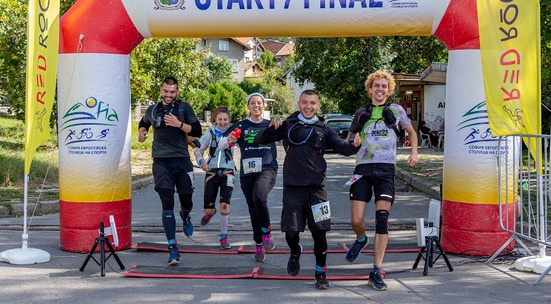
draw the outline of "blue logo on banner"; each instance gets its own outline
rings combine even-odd
[[[381,0],[369,0],[369,7],[372,8],[382,8],[383,6],[383,1]]]

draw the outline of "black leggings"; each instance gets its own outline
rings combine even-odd
[[[316,261],[316,265],[322,267],[326,267],[327,253],[327,248],[328,248],[326,236],[326,231],[322,230],[316,230],[311,232],[314,243],[314,253]],[[291,254],[295,254],[299,253],[300,249],[299,244],[300,239],[299,232],[288,231],[284,233],[288,245],[291,250]]]
[[[162,210],[174,210],[175,201],[174,198],[174,189],[168,189],[158,188],[156,190],[160,197],[162,205]],[[192,211],[193,205],[192,198],[192,194],[184,194],[178,193],[181,209],[187,214]]]
[[[253,231],[253,238],[256,243],[260,245],[263,241],[262,236],[262,228],[271,229],[270,217],[267,199],[270,191],[271,191],[275,184],[277,174],[273,168],[266,168],[258,174],[250,175],[242,175],[240,178],[240,184],[247,203]]]

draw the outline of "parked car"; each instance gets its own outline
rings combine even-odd
[[[333,114],[329,113],[331,114],[323,114],[321,115],[325,120],[330,119],[348,119],[353,119],[353,117],[352,115],[344,114]]]
[[[346,139],[347,136],[352,122],[353,121],[353,117],[349,115],[345,116],[329,118],[326,118],[325,121],[326,126],[333,128],[339,135],[342,139]]]

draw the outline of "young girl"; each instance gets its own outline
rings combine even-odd
[[[204,190],[204,209],[205,213],[201,220],[201,225],[206,225],[217,212],[215,204],[218,193],[220,190],[220,227],[221,231],[220,238],[220,245],[222,249],[228,249],[232,246],[228,243],[227,234],[229,220],[230,202],[233,190],[235,177],[234,172],[235,167],[233,159],[233,148],[229,147],[222,149],[218,149],[218,143],[224,132],[228,127],[231,119],[227,107],[221,106],[212,110],[211,121],[212,125],[200,139],[200,148],[195,148],[194,153],[199,166],[206,172]],[[207,148],[209,152],[206,161],[203,156]]]

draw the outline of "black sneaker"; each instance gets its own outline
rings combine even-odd
[[[317,272],[316,270],[315,275],[315,280],[316,288],[320,290],[324,290],[329,288],[329,284],[326,278],[326,273],[324,272]]]
[[[369,275],[368,284],[373,287],[373,289],[380,291],[385,291],[387,290],[387,286],[384,282],[381,273],[377,271],[378,272],[371,271]]]
[[[368,244],[369,240],[366,236],[366,240],[363,242],[358,242],[358,240],[357,239],[348,251],[346,255],[346,260],[347,260],[352,263],[356,261],[358,259],[361,252]]]
[[[298,275],[298,274],[300,270],[300,258],[302,251],[302,247],[300,244],[300,252],[297,254],[291,254],[287,265],[287,270],[290,275],[294,276]]]

